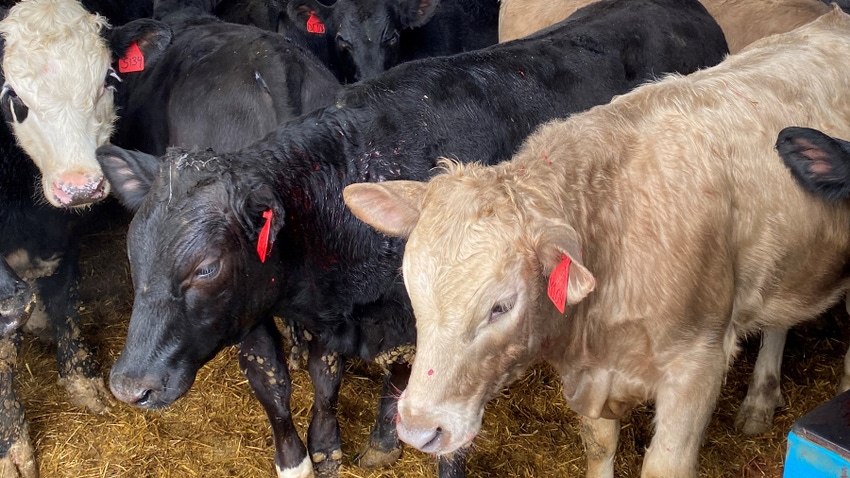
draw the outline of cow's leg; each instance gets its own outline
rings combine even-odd
[[[439,478],[463,478],[466,476],[465,471],[466,456],[468,452],[468,449],[463,449],[455,452],[451,455],[438,457],[438,474]]]
[[[0,478],[38,478],[38,470],[35,459],[23,408],[16,396],[13,385],[15,364],[21,341],[21,335],[19,331],[0,339],[0,405],[0,461]]]
[[[298,435],[291,417],[290,400],[292,388],[288,370],[283,353],[283,341],[279,331],[270,318],[247,335],[240,344],[239,357],[239,364],[253,391],[265,410],[272,428],[275,448],[275,462],[279,478],[309,478],[314,476],[313,468],[303,443]]]
[[[337,418],[339,390],[343,373],[343,367],[342,358],[338,353],[330,351],[322,344],[318,338],[314,337],[309,343],[308,370],[314,386],[314,399],[311,419],[308,431],[308,446],[312,460],[316,467],[318,477],[333,477],[337,476],[342,456],[339,424]]]
[[[697,476],[697,470],[699,451],[720,390],[726,366],[726,357],[708,347],[701,353],[697,350],[692,351],[687,358],[674,361],[668,364],[664,380],[658,385],[655,400],[654,436],[646,452],[641,474],[641,478],[692,478]]]
[[[610,478],[614,476],[614,455],[617,447],[620,430],[620,421],[615,419],[589,418],[581,416],[580,421],[580,433],[584,446],[587,459],[587,478]]]
[[[396,427],[397,404],[398,396],[406,387],[410,374],[410,364],[394,362],[388,364],[384,378],[375,421],[368,440],[355,459],[355,463],[359,466],[369,468],[386,466],[395,462],[400,456],[402,452],[402,446],[397,434]]]
[[[37,280],[38,293],[43,302],[45,312],[56,340],[56,354],[59,371],[59,382],[66,390],[70,401],[73,405],[83,407],[94,413],[102,413],[107,410],[111,395],[108,391],[92,353],[82,337],[76,305],[77,283],[79,277],[76,254],[69,251],[62,259],[55,273]]]
[[[741,405],[735,420],[735,427],[746,435],[756,435],[766,432],[772,427],[774,415],[777,408],[785,405],[780,388],[780,375],[784,348],[788,330],[783,328],[765,328],[762,333],[760,348],[746,396]]]
[[[843,376],[840,381],[838,388],[837,393],[841,393],[849,389],[850,389],[850,347],[848,347],[848,350],[845,355],[844,362],[844,369]],[[845,307],[849,315],[850,313],[850,298],[845,297]]]

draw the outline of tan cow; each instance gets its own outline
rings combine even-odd
[[[837,10],[792,32],[767,38],[716,66],[684,77],[673,76],[641,87],[607,104],[539,128],[511,161],[489,167],[444,163],[447,172],[426,183],[398,182],[350,185],[344,199],[356,215],[387,234],[408,237],[403,265],[404,278],[417,319],[417,354],[409,384],[398,403],[399,436],[420,450],[441,455],[469,446],[480,428],[485,403],[536,361],[549,361],[561,375],[566,403],[583,417],[581,430],[588,452],[588,477],[611,477],[622,415],[640,402],[655,402],[655,434],[645,454],[642,477],[696,477],[699,449],[728,365],[735,358],[740,337],[768,326],[787,328],[818,315],[837,302],[850,285],[845,266],[850,258],[850,204],[820,201],[797,186],[773,148],[778,131],[790,124],[815,127],[835,136],[850,137],[850,63],[850,17]],[[562,314],[550,300],[548,291],[566,307]]]
[[[829,11],[830,7],[820,0],[702,0],[703,5],[714,17],[725,33],[730,53],[735,53],[755,40],[772,34],[783,33],[809,22]],[[780,328],[766,328],[764,332],[758,356],[748,390],[735,419],[735,426],[748,436],[767,432],[772,427],[775,410],[785,404],[779,385],[781,373],[782,356],[788,329]],[[500,42],[522,37],[560,21],[565,17],[594,0],[503,0],[500,9],[499,28]],[[838,393],[850,389],[850,350],[848,350],[844,376],[838,388]],[[850,301],[847,307],[850,312]]]
[[[784,33],[811,21],[830,10],[829,6],[818,0],[702,0],[703,4],[712,15],[724,31],[730,52],[735,53],[759,38],[778,33]],[[595,0],[501,0],[499,16],[499,41],[503,42],[523,37],[561,21],[578,9]]]

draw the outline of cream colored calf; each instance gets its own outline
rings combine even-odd
[[[621,416],[641,402],[655,402],[655,432],[643,463],[642,477],[692,477],[697,475],[699,449],[727,368],[737,352],[740,337],[767,327],[786,328],[818,315],[842,298],[850,283],[843,266],[850,258],[850,204],[828,204],[799,189],[773,148],[779,130],[790,124],[815,127],[835,136],[850,137],[850,93],[844,80],[850,75],[850,17],[837,10],[790,33],[767,38],[712,68],[646,85],[607,104],[539,128],[511,161],[491,168],[444,163],[447,172],[427,183],[397,182],[350,185],[344,199],[355,214],[387,234],[408,237],[403,265],[404,278],[417,319],[417,354],[408,387],[399,399],[398,435],[416,448],[440,455],[469,446],[479,430],[485,403],[536,361],[549,361],[561,375],[566,402],[583,417],[581,431],[588,450],[588,477],[611,477]]]

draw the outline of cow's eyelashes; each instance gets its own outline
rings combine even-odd
[[[116,91],[117,87],[122,81],[114,69],[110,67],[108,70],[105,80],[105,87],[113,91]]]
[[[497,320],[502,316],[506,314],[512,310],[514,306],[515,301],[516,300],[512,299],[508,301],[502,301],[496,304],[491,308],[490,315],[488,319],[488,323],[492,323]]]
[[[352,46],[351,43],[346,40],[339,34],[336,34],[336,39],[338,46],[341,50],[345,50],[350,51],[352,50]]]
[[[221,264],[220,260],[213,260],[211,261],[205,261],[195,269],[194,274],[195,279],[207,280],[215,278],[218,274],[221,268]]]
[[[383,43],[387,44],[389,46],[395,46],[398,42],[400,37],[399,33],[396,29],[395,31],[393,31],[391,35],[387,36]]]
[[[0,95],[0,102],[11,117],[14,122],[21,123],[25,120],[28,114],[28,108],[21,98],[17,94],[13,88],[8,84],[5,84]]]

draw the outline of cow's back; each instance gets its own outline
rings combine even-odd
[[[531,161],[542,152],[569,149],[574,156],[615,158],[622,168],[610,184],[612,200],[604,199],[595,217],[627,217],[632,219],[595,226],[587,242],[595,245],[584,252],[601,285],[587,299],[602,308],[632,304],[636,315],[653,318],[646,322],[658,343],[682,337],[683,320],[689,330],[735,335],[762,326],[786,327],[817,315],[838,300],[848,285],[846,265],[850,259],[850,241],[846,231],[850,216],[850,204],[830,204],[806,194],[795,183],[773,148],[779,131],[790,124],[816,127],[837,136],[850,136],[850,99],[845,82],[850,69],[841,59],[850,54],[850,17],[837,11],[791,33],[763,39],[739,55],[733,55],[717,67],[647,85],[563,123],[553,123],[532,136],[520,156]]]
[[[543,122],[572,114],[609,101],[612,97],[669,72],[688,73],[720,62],[727,51],[722,33],[712,18],[693,0],[619,0],[592,6],[549,31],[511,43],[448,57],[426,59],[397,66],[378,79],[349,87],[342,91],[336,102],[343,110],[371,104],[373,97],[390,94],[398,107],[373,108],[366,136],[377,144],[402,144],[406,164],[418,171],[403,171],[402,177],[419,180],[425,179],[439,156],[468,158],[490,163],[509,159],[527,135]],[[384,177],[397,179],[399,174],[388,168]]]
[[[307,51],[276,34],[249,26],[213,21],[179,28],[165,55],[148,71],[127,74],[122,89],[126,97],[119,99],[121,120],[113,140],[122,146],[161,155],[167,146],[210,147],[218,151],[231,151],[257,140],[286,120],[330,103],[339,85],[329,70]]]

